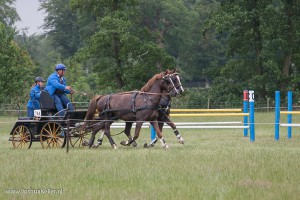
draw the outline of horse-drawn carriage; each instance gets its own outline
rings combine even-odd
[[[178,73],[174,70],[164,72],[154,75],[140,91],[135,91],[119,93],[107,95],[98,95],[93,98],[87,110],[66,111],[64,116],[59,116],[54,105],[54,101],[46,91],[41,92],[40,103],[41,108],[40,113],[36,114],[34,118],[19,118],[12,130],[10,140],[15,148],[30,148],[33,141],[40,141],[44,148],[50,147],[64,147],[69,140],[72,146],[78,146],[85,145],[91,147],[94,142],[96,133],[102,129],[107,137],[113,148],[118,148],[111,136],[110,131],[110,127],[114,121],[121,120],[126,121],[125,133],[128,137],[128,141],[122,141],[121,144],[125,146],[129,146],[134,143],[138,139],[140,130],[144,121],[148,121],[154,128],[157,134],[158,138],[151,141],[150,146],[154,145],[159,138],[164,148],[169,148],[162,136],[162,122],[171,122],[166,114],[161,112],[161,101],[165,95],[167,102],[171,101],[171,96],[175,96],[183,92],[183,90]],[[174,133],[179,141],[183,144],[183,139],[179,134],[174,124],[172,122]],[[133,138],[129,133],[133,123],[136,123],[135,133]],[[98,112],[96,119],[95,117],[96,111]]]
[[[40,142],[43,148],[61,148],[65,146],[67,141],[68,135],[69,133],[69,140],[72,146],[81,145],[87,134],[89,130],[81,130],[81,126],[86,114],[86,109],[72,111],[64,110],[65,114],[64,116],[60,116],[55,107],[53,98],[51,97],[49,93],[45,91],[41,91],[40,102],[40,110],[35,110],[35,115],[33,118],[27,117],[19,117],[12,130],[10,133],[11,137],[9,139],[12,143],[14,148],[30,148],[33,142]]]

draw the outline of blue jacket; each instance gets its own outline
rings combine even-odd
[[[39,85],[37,84],[31,88],[30,93],[30,98],[28,102],[27,107],[35,109],[39,109],[40,108],[40,104],[39,103],[41,90]]]
[[[63,93],[68,94],[70,94],[70,90],[66,90],[66,85],[67,87],[66,81],[64,77],[60,78],[57,73],[58,72],[53,72],[48,78],[47,83],[45,89],[45,90],[49,92],[51,96],[53,96],[56,89],[63,91]]]

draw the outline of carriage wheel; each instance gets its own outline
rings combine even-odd
[[[86,146],[83,144],[87,144],[89,141],[91,136],[91,132],[89,131],[83,130],[82,131],[80,127],[79,128],[73,129],[70,134],[70,143],[72,146],[73,147],[81,147]]]
[[[42,128],[40,134],[40,141],[43,148],[63,148],[66,142],[65,137],[65,133],[62,127],[58,123],[52,122],[47,122]]]
[[[29,149],[31,147],[32,143],[32,136],[30,131],[27,127],[23,125],[19,125],[13,130],[12,139],[12,143],[14,148],[27,149]]]

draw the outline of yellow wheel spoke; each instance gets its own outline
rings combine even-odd
[[[80,137],[77,139],[76,140],[74,143],[75,146],[76,144],[81,138]]]
[[[51,143],[51,142],[46,143],[48,144],[47,147],[50,147]]]
[[[60,143],[63,144],[63,142],[58,138],[59,139],[55,139],[54,142],[58,144]]]
[[[60,148],[61,147],[59,143],[59,142],[62,143],[59,139],[57,142],[56,140],[56,144],[57,148]]]
[[[73,145],[74,147],[81,138],[80,137],[74,140],[76,141],[71,143],[73,143],[72,147]],[[79,143],[79,145],[80,145],[80,144]]]
[[[29,148],[31,144],[31,135],[29,129],[27,127],[23,125],[18,125],[14,130],[12,136],[12,143],[14,148]]]
[[[43,130],[48,133],[50,136],[51,134],[51,132],[49,130],[45,129]]]
[[[54,124],[53,131],[53,135],[57,136],[61,131],[61,127],[59,125],[56,129]]]
[[[61,144],[60,138],[59,138],[61,130],[61,126],[59,124],[52,122],[47,122],[43,127],[40,134],[40,138],[42,145],[47,147],[49,148],[58,147],[59,145],[59,143],[57,143],[57,139]],[[44,143],[47,144],[47,145],[42,144]]]
[[[21,145],[20,141],[19,144],[18,143],[17,148]]]
[[[49,132],[52,132],[51,127],[49,122],[47,125],[48,129],[44,128],[47,130],[49,130]]]
[[[73,148],[74,147],[79,147],[83,146],[82,143],[89,139],[89,134],[90,133],[85,130],[81,130],[75,129],[76,130],[72,130],[71,134],[72,133],[75,135],[70,137],[70,142]]]
[[[40,134],[40,136],[49,138],[49,135]]]

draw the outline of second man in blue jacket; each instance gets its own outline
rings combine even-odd
[[[75,91],[73,91],[71,86],[67,86],[65,77],[64,76],[66,69],[65,65],[63,64],[57,64],[55,68],[55,72],[51,74],[48,78],[47,83],[45,89],[54,99],[55,104],[56,108],[58,111],[60,116],[64,116],[65,115],[64,110],[64,108],[67,108],[67,110],[74,110],[74,108],[72,104],[68,98],[67,98],[66,94],[71,94]]]

